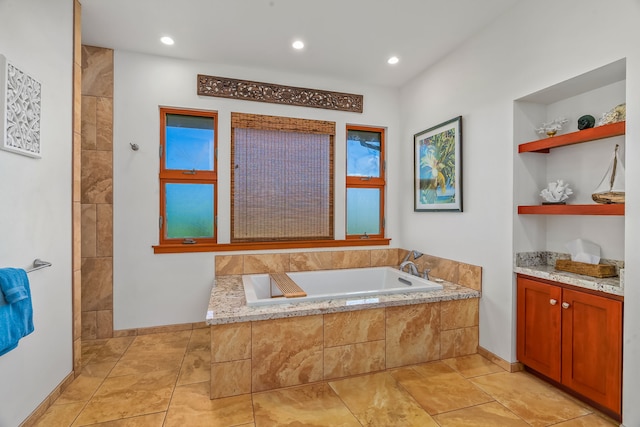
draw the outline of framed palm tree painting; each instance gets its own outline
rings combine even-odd
[[[462,201],[462,116],[455,118],[425,130],[414,135],[414,211],[426,212],[431,211],[453,211],[462,212],[463,208]]]

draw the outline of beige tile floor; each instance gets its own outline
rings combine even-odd
[[[501,426],[610,427],[618,424],[601,416],[597,412],[527,373],[509,373],[479,355],[466,356],[354,377],[216,400],[209,400],[210,341],[208,328],[196,330],[83,342],[83,371],[37,422],[38,426],[55,427],[92,425],[114,427],[233,426],[252,427],[275,426],[418,426],[422,427]]]

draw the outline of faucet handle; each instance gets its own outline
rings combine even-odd
[[[429,273],[431,270],[432,269],[425,268],[425,269],[422,274],[422,277],[427,280],[431,280],[429,278]]]

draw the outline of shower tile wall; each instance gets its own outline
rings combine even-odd
[[[112,190],[113,174],[113,140],[112,136],[113,122],[113,50],[88,46],[82,46],[82,63],[81,186],[81,214],[82,298],[81,306],[82,314],[82,339],[92,339],[109,338],[113,336],[113,194]]]

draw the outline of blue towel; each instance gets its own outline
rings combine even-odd
[[[19,339],[33,332],[33,312],[28,277],[26,271],[22,269],[8,268],[0,269],[0,293],[4,300],[0,299],[0,356],[17,347]]]

